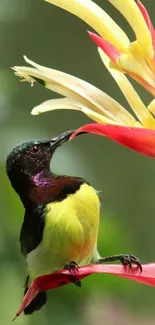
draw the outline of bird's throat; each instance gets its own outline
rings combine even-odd
[[[56,175],[49,171],[50,172],[42,172],[30,178],[27,187],[22,195],[20,195],[21,199],[26,207],[26,205],[31,205],[44,204],[61,201],[66,198],[69,194],[72,194],[76,192],[85,181],[81,178],[68,176]]]

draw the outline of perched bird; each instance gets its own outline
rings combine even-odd
[[[7,174],[14,189],[20,197],[25,209],[25,213],[20,235],[21,251],[25,258],[27,267],[27,277],[25,285],[25,294],[32,281],[38,276],[56,271],[65,267],[71,268],[92,263],[99,263],[119,260],[124,264],[130,264],[135,263],[141,270],[141,265],[139,261],[135,256],[122,254],[105,258],[101,258],[97,250],[97,239],[99,226],[100,204],[97,192],[90,186],[88,182],[79,177],[57,175],[53,173],[50,168],[50,161],[56,149],[69,139],[73,131],[67,131],[52,139],[36,140],[26,142],[16,146],[7,158],[6,166]],[[41,291],[34,299],[24,310],[25,314],[30,314],[34,311],[39,309],[46,303],[46,293]],[[80,281],[75,277],[75,283],[80,285]]]

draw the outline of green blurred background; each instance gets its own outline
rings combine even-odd
[[[126,102],[116,85],[100,61],[96,48],[88,36],[86,30],[88,26],[83,22],[68,13],[41,0],[14,0],[11,4],[9,0],[0,0],[0,138],[1,142],[0,159],[0,186],[1,190],[0,205],[1,209],[0,234],[0,325],[10,324],[12,319],[20,304],[23,294],[23,287],[26,274],[24,261],[20,253],[19,234],[24,212],[22,205],[10,185],[5,172],[5,161],[8,153],[18,143],[33,138],[39,138],[50,137],[66,130],[78,127],[83,124],[89,122],[88,118],[79,112],[59,111],[51,112],[38,116],[31,116],[30,112],[33,107],[45,100],[58,96],[38,85],[32,88],[27,84],[20,83],[18,78],[14,76],[10,67],[14,65],[25,65],[23,58],[24,54],[38,63],[73,74],[97,86],[128,107]],[[51,165],[55,172],[81,176],[88,180],[97,190],[101,191],[100,195],[102,204],[100,233],[99,234],[99,249],[102,255],[107,255],[121,253],[131,253],[139,256],[142,262],[155,261],[155,219],[155,164],[153,159],[142,156],[101,137],[87,135],[76,139],[72,142],[64,145],[55,155]],[[67,287],[57,289],[48,293],[48,303],[45,308],[31,316],[21,315],[16,323],[21,325],[56,324],[86,324],[90,325],[99,324],[119,325],[140,324],[154,325],[155,316],[155,289],[111,276],[95,275],[83,281],[82,290],[71,285]],[[116,10],[105,0],[96,0],[128,33],[132,41],[135,37],[126,22]],[[155,0],[143,1],[155,21]],[[136,85],[139,93],[146,104],[152,99],[145,91]],[[121,0],[123,6],[125,1]]]

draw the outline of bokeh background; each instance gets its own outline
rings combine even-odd
[[[11,321],[21,302],[26,273],[24,260],[20,253],[19,234],[24,212],[22,205],[10,185],[5,172],[5,162],[7,155],[17,143],[34,138],[52,137],[68,129],[72,129],[89,122],[88,118],[79,112],[63,111],[50,112],[39,116],[31,116],[30,112],[33,107],[45,100],[59,96],[38,85],[32,88],[28,84],[19,82],[19,78],[14,76],[11,66],[18,65],[24,65],[23,54],[41,64],[73,74],[88,81],[97,86],[115,98],[126,107],[128,106],[120,91],[102,64],[100,60],[95,46],[88,36],[86,30],[88,26],[83,22],[68,13],[41,0],[14,0],[12,4],[9,0],[0,0],[0,7],[0,144],[0,241],[0,325],[11,324]],[[120,253],[131,253],[139,256],[142,262],[155,261],[155,163],[153,159],[138,154],[120,146],[105,138],[88,135],[84,135],[65,145],[57,151],[51,163],[52,168],[55,172],[81,176],[88,180],[97,190],[101,191],[100,195],[102,204],[101,215],[101,222],[98,245],[102,256]],[[41,311],[28,316],[21,315],[16,323],[21,325],[56,324],[88,325],[101,324],[117,325],[142,324],[153,325],[155,321],[155,289],[111,276],[96,275],[84,280],[82,290],[72,285],[52,291],[48,293],[48,304]],[[132,40],[134,38],[133,32],[118,12],[105,0],[96,0],[127,32]],[[155,22],[155,0],[143,0],[149,11]],[[137,90],[146,104],[150,101],[151,97],[142,89],[136,85]],[[125,1],[121,0],[124,6]]]

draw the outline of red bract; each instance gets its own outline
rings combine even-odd
[[[104,124],[92,123],[94,124],[88,124],[81,127],[77,130],[75,132],[71,137],[72,140],[78,133],[85,132],[103,136],[105,136],[117,142],[118,143],[127,147],[146,156],[155,157],[155,130],[141,128],[133,127],[120,126],[116,125]]]
[[[134,265],[131,269],[127,266],[111,264],[105,264],[91,265],[78,268],[78,273],[76,269],[75,274],[78,278],[80,280],[90,275],[95,274],[110,274],[129,279],[147,285],[151,286],[155,286],[155,262],[150,264],[146,264],[142,265],[143,270],[141,274],[138,267]],[[56,288],[60,286],[68,284],[74,282],[74,274],[66,270],[62,270],[56,272],[38,277],[32,284],[27,292],[19,309],[14,319],[20,315],[22,311],[26,308],[39,292],[40,292]]]
[[[116,63],[118,58],[120,57],[121,53],[117,48],[108,41],[102,38],[96,34],[91,32],[88,32],[89,35],[92,39],[97,45],[97,46],[101,48],[114,63]]]

